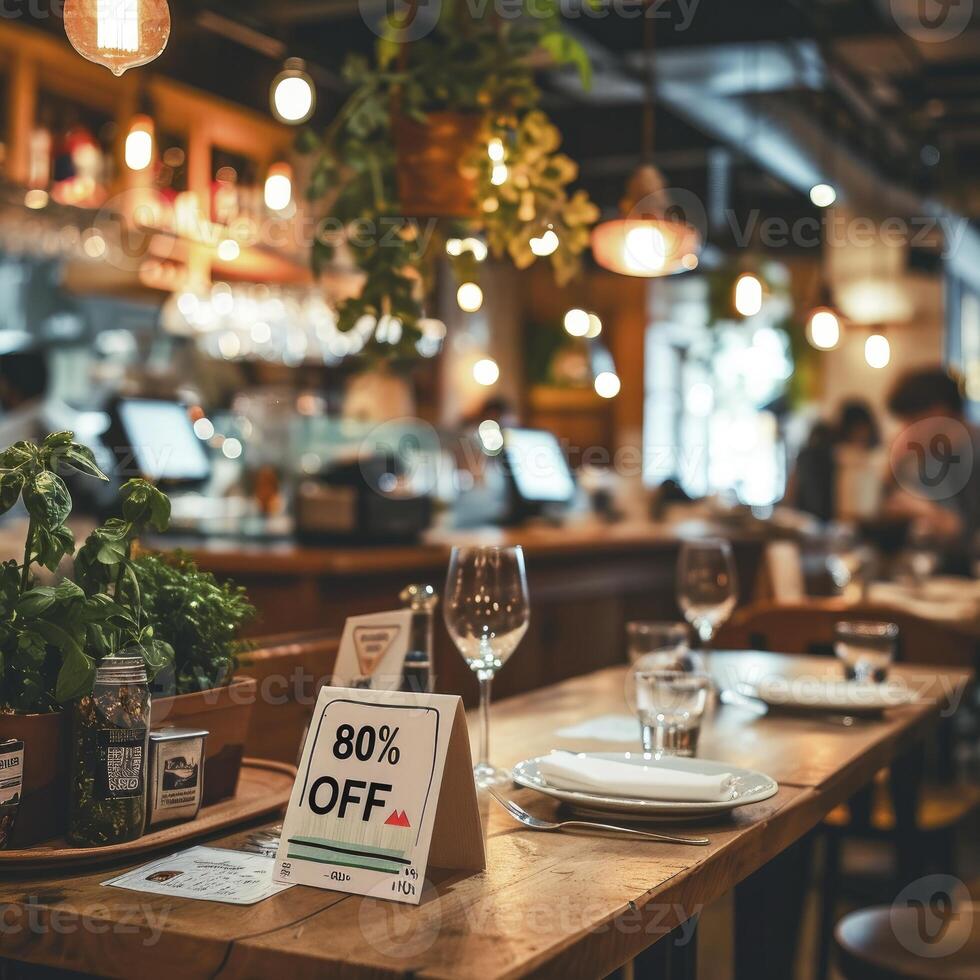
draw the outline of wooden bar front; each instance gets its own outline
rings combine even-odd
[[[673,532],[655,525],[616,525],[584,528],[529,528],[503,532],[460,534],[415,547],[305,547],[292,543],[252,545],[225,541],[177,542],[206,569],[244,585],[261,614],[253,633],[265,635],[326,628],[340,630],[347,616],[398,607],[401,588],[412,582],[429,582],[441,593],[452,544],[520,544],[525,548],[531,600],[530,630],[510,662],[494,682],[495,696],[511,696],[625,661],[625,624],[633,619],[680,619],[675,597],[675,570],[681,539]],[[468,705],[476,702],[477,684],[444,630],[440,611],[436,625],[435,664],[438,691],[463,695]],[[762,553],[762,541],[746,537],[733,540],[742,604],[752,598]]]

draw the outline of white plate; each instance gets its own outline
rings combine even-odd
[[[607,796],[564,788],[542,775],[539,766],[544,757],[531,758],[518,763],[513,770],[513,779],[518,785],[537,790],[567,803],[579,811],[591,813],[617,813],[650,820],[701,819],[726,813],[738,807],[763,801],[773,796],[779,790],[776,781],[762,773],[738,768],[724,763],[709,760],[668,757],[657,759],[651,754],[638,753],[600,753],[578,753],[581,757],[643,765],[654,761],[663,768],[708,775],[730,772],[733,778],[732,798],[724,801],[702,802],[660,801]]]
[[[740,692],[763,701],[771,707],[797,710],[844,713],[850,715],[878,714],[887,709],[910,704],[916,700],[916,693],[899,680],[887,681],[881,684],[863,683],[841,679],[833,680],[810,678],[772,678],[761,682],[756,686],[739,685]]]

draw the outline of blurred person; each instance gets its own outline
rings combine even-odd
[[[867,496],[860,488],[862,475],[877,471],[873,451],[881,444],[878,425],[868,404],[861,399],[851,399],[840,405],[836,424],[820,421],[814,425],[806,444],[799,454],[787,488],[786,500],[790,505],[813,515],[825,523],[848,516],[861,509],[864,501],[853,498]]]
[[[980,530],[980,429],[966,421],[961,382],[942,367],[909,371],[898,380],[889,394],[888,410],[904,427],[892,445],[890,457],[892,477],[884,510],[888,517],[909,519],[917,533],[930,535],[944,543],[949,553],[965,549]]]

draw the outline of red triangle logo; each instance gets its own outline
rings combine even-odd
[[[392,812],[386,820],[385,825],[401,827],[410,827],[411,825],[404,810],[399,812],[397,809],[392,811]]]

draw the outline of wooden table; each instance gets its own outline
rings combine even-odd
[[[737,885],[753,904],[740,929],[755,946],[739,957],[739,971],[747,976],[771,950],[766,944],[794,909],[782,892],[773,899],[770,869],[791,870],[784,857],[833,808],[924,735],[940,712],[937,703],[926,702],[889,711],[884,718],[848,726],[813,718],[758,717],[741,708],[719,706],[705,724],[700,755],[767,771],[780,781],[780,791],[769,801],[737,810],[731,818],[700,825],[673,824],[673,831],[705,833],[712,843],[703,848],[637,843],[627,839],[533,833],[522,829],[486,800],[488,870],[474,877],[432,871],[419,909],[299,887],[247,909],[99,887],[109,870],[64,878],[33,875],[0,884],[0,956],[114,976],[167,977],[369,977],[415,975],[430,977],[602,977],[674,931],[672,940],[653,949],[686,955],[683,943],[702,908]],[[555,730],[604,714],[623,714],[625,669],[611,668],[502,702],[493,709],[493,759],[501,765],[557,748],[624,751],[629,745],[559,738]],[[835,668],[826,659],[749,653],[714,654],[710,668],[727,678],[731,671],[824,673]],[[513,795],[537,815],[552,815],[555,803],[523,789]],[[946,672],[928,686],[930,694],[967,684],[968,672]],[[895,673],[925,685],[931,675],[911,667],[898,667]],[[245,834],[216,838],[217,845],[235,847]]]

